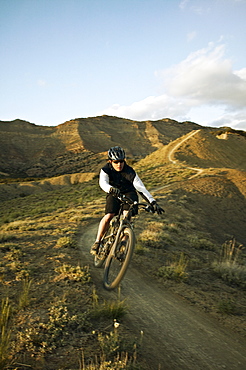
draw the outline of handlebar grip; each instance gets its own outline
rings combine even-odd
[[[147,205],[145,208],[146,212],[153,213],[154,213],[153,207],[151,205]]]

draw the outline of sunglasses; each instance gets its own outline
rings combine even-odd
[[[125,160],[113,160],[112,162],[116,164],[121,163],[125,162],[123,161]]]

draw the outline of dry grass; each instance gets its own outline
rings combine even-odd
[[[2,300],[2,301],[0,309],[0,368],[3,369],[9,364],[11,363],[11,357],[9,356],[11,341],[11,326],[10,322],[11,310],[11,306],[8,298],[6,298]]]
[[[183,254],[185,253],[181,253],[180,256],[175,258],[170,262],[166,265],[159,268],[157,272],[157,276],[162,278],[164,279],[168,279],[176,281],[186,280],[188,278],[188,274],[186,270],[188,265],[188,258]]]
[[[242,250],[242,244],[238,244],[235,239],[227,241],[222,245],[221,254],[219,261],[213,263],[213,268],[216,273],[225,281],[231,284],[235,284],[245,289],[246,287],[246,265],[240,264],[240,257]]]

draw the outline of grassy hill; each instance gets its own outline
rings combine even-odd
[[[145,358],[145,348],[141,338],[132,328],[127,317],[127,303],[120,298],[105,300],[99,293],[93,277],[95,273],[88,264],[88,259],[82,258],[80,243],[81,235],[92,225],[98,222],[103,213],[104,203],[104,193],[98,187],[95,169],[105,157],[106,145],[116,142],[117,132],[116,121],[122,131],[122,119],[104,117],[106,127],[101,127],[102,120],[95,118],[75,124],[84,130],[85,138],[80,143],[96,161],[86,161],[86,168],[90,170],[83,176],[84,170],[68,174],[28,182],[24,184],[19,182],[2,184],[0,208],[0,266],[2,306],[0,316],[0,368],[57,370],[62,369],[99,369],[99,363],[106,367],[106,362],[111,361],[111,368],[147,369]],[[158,123],[141,123],[125,122],[124,131],[128,124],[129,136],[139,135],[138,148],[141,141],[146,140],[141,153],[142,159],[138,159],[136,153],[131,152],[134,168],[166,211],[164,216],[141,214],[135,221],[137,243],[132,264],[145,273],[164,289],[174,293],[220,321],[227,327],[245,336],[246,278],[246,257],[244,248],[246,237],[245,211],[246,207],[245,137],[236,133],[227,134],[225,139],[217,138],[208,127],[183,142],[190,131],[201,128],[194,124],[163,120]],[[59,128],[60,134],[66,137],[68,149],[79,143],[77,135],[66,136],[76,127],[73,121]],[[25,124],[31,133],[38,132],[39,128],[30,124]],[[47,135],[52,137],[57,128],[45,128]],[[110,129],[112,134],[110,139],[102,139]],[[12,138],[18,136],[11,124]],[[171,162],[169,153],[176,147]],[[122,135],[122,147],[128,143]],[[98,142],[105,142],[105,147],[98,147]],[[120,322],[120,327],[116,329],[115,320]],[[204,170],[195,177],[200,167]],[[149,131],[147,144],[146,134],[147,126]]]

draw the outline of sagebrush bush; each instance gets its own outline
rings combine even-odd
[[[196,249],[207,250],[214,250],[215,247],[213,242],[207,238],[202,235],[201,236],[195,235],[188,235],[187,239],[188,239],[189,244],[194,248]]]
[[[233,239],[225,242],[222,246],[221,250],[221,254],[218,261],[212,262],[212,266],[215,272],[225,281],[231,284],[236,284],[246,290],[246,266],[238,263],[239,257],[242,250],[242,244],[238,244],[234,238]]]
[[[244,289],[246,289],[246,266],[243,266],[236,263],[233,263],[229,261],[224,261],[226,262],[213,262],[212,266],[215,272],[225,281],[231,284],[235,284],[243,288]]]
[[[121,300],[120,297],[120,290],[118,287],[118,298],[115,300],[107,300],[99,301],[99,298],[95,289],[93,289],[92,294],[92,307],[90,311],[89,316],[94,319],[103,318],[107,318],[118,319],[126,314],[128,310],[128,307],[126,303],[126,300]]]
[[[64,263],[63,265],[56,268],[55,267],[55,271],[59,274],[55,279],[55,281],[66,280],[75,281],[84,283],[84,284],[89,282],[90,280],[89,266],[80,267],[78,264],[78,266],[74,266],[67,264]]]
[[[161,278],[179,281],[187,279],[188,275],[189,274],[185,271],[188,265],[188,260],[184,253],[181,253],[179,259],[177,259],[173,261],[168,265],[163,266],[159,268],[157,272],[157,276],[161,277]]]
[[[70,236],[64,236],[60,238],[57,241],[56,246],[57,248],[62,247],[69,247],[71,248],[76,247],[76,242],[74,238]]]
[[[170,236],[169,233],[165,232],[166,226],[162,224],[164,223],[158,222],[153,221],[148,223],[146,229],[144,229],[138,237],[137,245],[138,243],[138,249],[141,253],[140,249],[147,251],[150,248],[160,249],[164,247],[167,243],[169,244],[173,244],[174,242]]]
[[[68,311],[68,309],[64,301],[57,300],[49,309],[47,317],[48,316],[46,321],[42,321],[38,318],[34,318],[30,320],[29,325],[24,331],[17,333],[17,350],[22,351],[24,350],[28,352],[32,353],[32,355],[38,355],[52,352],[57,348],[63,345],[68,337],[69,337],[75,328],[80,326],[77,315],[71,315]]]

